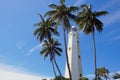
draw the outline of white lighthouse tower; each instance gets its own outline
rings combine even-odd
[[[67,49],[69,61],[70,68],[71,72],[72,80],[78,80],[82,75],[82,66],[80,52],[80,46],[79,39],[79,35],[75,27],[73,25],[72,28],[68,35],[68,49]],[[67,65],[66,63],[65,76],[67,78],[69,78],[69,74],[67,66]]]

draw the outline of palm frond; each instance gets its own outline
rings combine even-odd
[[[41,23],[39,22],[40,23],[35,23],[34,26],[40,26]]]
[[[53,32],[53,34],[59,36],[59,33],[56,29],[50,28],[51,32]]]
[[[82,4],[81,7],[81,8],[89,10],[87,9],[91,9],[91,5]]]
[[[56,9],[57,7],[57,5],[55,4],[49,4],[51,5],[47,5],[51,8],[52,8]]]
[[[91,26],[93,25],[89,25],[87,22],[83,31],[84,32],[88,35],[89,34],[93,31],[94,32],[94,27]],[[93,30],[91,29],[93,28]]]
[[[72,14],[68,14],[69,18],[75,21],[76,21],[78,17],[77,16]]]
[[[58,14],[60,13],[56,13],[56,15],[55,13],[51,20],[53,22],[57,19],[58,19],[60,15]]]
[[[67,16],[65,16],[63,20],[63,24],[66,31],[69,32],[70,28],[71,30],[71,25]]]
[[[84,23],[79,24],[79,30],[82,30],[86,24],[87,23],[82,22]]]
[[[40,28],[39,28],[35,30],[34,33],[35,36],[39,34],[40,30]]]
[[[84,12],[79,12],[78,11],[77,16],[83,16]]]
[[[60,25],[60,23],[62,20],[61,16],[60,18],[58,18],[56,25],[56,26]]]
[[[40,42],[42,42],[46,36],[45,37],[45,32],[43,32],[45,31],[41,32],[40,37]]]
[[[55,41],[54,44],[56,46],[62,46],[60,45],[62,44],[57,41]]]
[[[83,23],[81,22],[85,22],[85,17],[77,17],[76,22],[78,24]]]
[[[44,47],[40,52],[41,56],[42,55],[46,52],[48,48],[46,47]]]
[[[41,46],[44,47],[48,47],[49,45],[48,41],[46,40],[45,39],[43,43],[45,43]]]
[[[60,52],[58,50],[54,49],[54,52],[59,56],[61,56]]]
[[[104,11],[96,12],[96,10],[93,14],[97,17],[108,14],[110,14],[106,11]]]
[[[101,32],[103,30],[103,26],[102,28],[103,24],[100,20],[96,19],[95,20],[95,26],[98,32]]]
[[[60,52],[63,52],[61,48],[59,47],[53,47]]]
[[[40,14],[38,14],[40,17],[43,23],[44,21],[45,23],[45,21],[42,15]]]
[[[79,8],[75,6],[70,6],[69,8],[68,6],[68,11],[71,11],[69,12],[73,11],[74,11],[74,12],[79,10]]]
[[[46,58],[49,54],[49,52],[45,52],[47,53],[44,55],[44,61]]]
[[[46,12],[44,16],[52,16],[53,15],[58,11],[54,10],[52,11],[50,11]]]
[[[60,3],[63,5],[65,1],[66,0],[60,0]]]

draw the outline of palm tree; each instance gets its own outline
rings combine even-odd
[[[37,26],[37,28],[34,32],[34,35],[38,37],[36,38],[40,40],[41,43],[44,39],[50,39],[53,33],[55,35],[59,35],[59,34],[55,28],[54,26],[57,24],[55,22],[51,22],[50,19],[51,18],[49,18],[45,20],[44,17],[42,17],[39,13],[39,15],[41,19],[41,21],[40,22],[35,24],[34,26]]]
[[[34,35],[38,37],[36,38],[40,40],[41,43],[44,39],[46,39],[50,40],[50,39],[52,35],[52,34],[59,35],[57,31],[54,27],[56,24],[55,22],[51,22],[50,19],[51,18],[49,18],[45,20],[44,17],[43,17],[39,14],[41,21],[40,22],[35,24],[36,27],[37,25],[37,29],[34,31]],[[55,70],[53,61],[51,61],[54,73],[55,76],[57,76]]]
[[[106,80],[109,79],[109,72],[110,74],[109,70],[104,67],[100,67],[102,68],[98,68],[97,71],[98,78],[101,80],[101,77],[104,77]]]
[[[94,60],[95,74],[95,78],[97,78],[97,70],[96,55],[96,50],[95,37],[94,38],[95,34],[95,30],[98,30],[96,31],[101,32],[103,29],[103,23],[96,17],[102,16],[108,14],[108,12],[104,11],[98,11],[100,12],[92,11],[91,5],[88,5],[85,4],[81,5],[82,10],[83,11],[79,12],[78,13],[79,18],[76,20],[78,21],[76,21],[79,26],[79,30],[83,30],[83,32],[87,33],[85,34],[90,34],[91,32],[93,41],[94,53]]]
[[[66,38],[66,32],[65,34],[66,30],[68,32],[70,30],[71,26],[69,19],[72,18],[70,19],[74,19],[77,17],[71,13],[74,12],[78,10],[78,7],[73,6],[67,7],[64,2],[66,1],[64,0],[60,0],[60,5],[52,4],[51,4],[48,6],[54,10],[49,11],[44,15],[46,16],[50,16],[51,17],[51,21],[53,21],[57,20],[57,24],[58,26],[61,22],[62,24],[62,26],[64,38],[64,42],[66,57],[67,65],[69,73],[70,79],[71,80],[72,80],[70,68],[69,64],[67,51]]]
[[[120,74],[118,73],[116,73],[113,77],[113,79],[120,79]]]
[[[53,39],[48,40],[44,40],[44,42],[42,46],[43,48],[40,52],[41,56],[42,55],[44,54],[44,58],[48,57],[49,54],[50,58],[50,61],[53,63],[54,62],[56,66],[61,77],[62,77],[62,75],[57,63],[55,57],[56,55],[61,56],[62,49],[58,46],[62,45],[56,40],[52,38]],[[57,76],[56,75],[56,77],[57,77]]]

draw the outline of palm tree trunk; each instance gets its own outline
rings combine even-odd
[[[53,65],[53,60],[51,60],[52,65],[53,69],[53,71],[56,78],[57,76],[55,70],[54,63]]]
[[[93,41],[94,53],[94,61],[95,73],[95,79],[98,79],[97,74],[97,65],[96,61],[97,63],[96,58],[96,47],[94,35],[94,32],[92,30],[92,37]]]
[[[64,39],[64,43],[66,56],[67,65],[69,73],[70,80],[72,80],[71,72],[70,69],[68,57],[67,51],[66,38],[64,26],[63,27]]]
[[[107,78],[105,79],[107,80]]]
[[[62,80],[62,74],[58,65],[56,61],[55,57],[53,57],[54,62],[57,68],[60,75],[61,79]]]
[[[105,78],[106,80],[110,80],[111,79],[107,76],[105,76]]]

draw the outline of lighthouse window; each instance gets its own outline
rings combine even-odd
[[[75,36],[75,34],[72,35]]]
[[[79,41],[76,42],[79,43]]]
[[[80,77],[82,77],[82,74],[80,72]]]
[[[70,50],[71,50],[70,46],[69,49]]]
[[[77,57],[80,58],[80,56]]]

